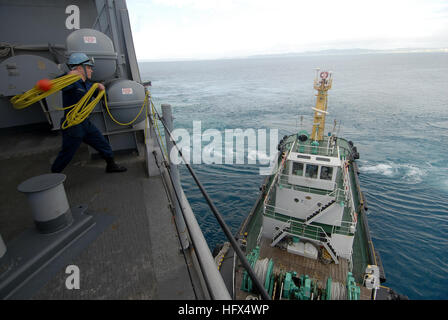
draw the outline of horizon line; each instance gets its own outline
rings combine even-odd
[[[272,53],[264,53],[244,55],[234,56],[227,56],[212,58],[194,58],[190,57],[182,58],[151,58],[137,59],[137,62],[170,62],[203,61],[222,60],[266,58],[285,57],[316,55],[354,54],[370,54],[393,53],[421,53],[448,52],[448,47],[430,48],[414,48],[409,48],[379,49],[349,48],[351,49],[328,49],[294,52]]]

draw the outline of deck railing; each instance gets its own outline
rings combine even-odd
[[[293,152],[305,154],[310,154],[314,155],[327,156],[334,157],[338,155],[337,151],[335,147],[321,147],[313,146],[309,144],[299,144],[301,143],[297,144]]]
[[[344,200],[344,195],[343,197],[344,190],[340,188],[336,188],[332,190],[326,190],[302,186],[289,183],[289,175],[285,174],[279,174],[278,177],[278,181],[281,186],[286,188],[293,189],[299,191],[316,194],[323,195],[335,195],[336,197],[336,201],[340,201]]]
[[[345,201],[346,204],[349,208],[351,217],[353,222],[356,223],[357,221],[357,215],[355,206],[353,198],[351,181],[350,180],[350,174],[348,169],[349,165],[345,158],[344,159],[343,163],[342,161],[341,167],[343,178],[344,191]]]
[[[273,218],[280,221],[286,222],[290,220],[295,224],[299,226],[303,226],[311,230],[315,230],[312,228],[318,228],[325,232],[322,227],[310,224],[305,224],[305,221],[300,221],[296,219],[292,219],[293,212],[289,210],[270,205],[265,205],[264,208],[263,214],[268,217]],[[353,235],[356,230],[356,223],[351,221],[346,221],[340,220],[342,221],[335,221],[331,228],[331,234]],[[279,213],[278,211],[287,212],[285,213]],[[327,236],[329,234],[325,233]]]
[[[328,235],[322,227],[313,225],[306,225],[302,222],[296,220],[282,214],[276,213],[274,206],[268,206],[270,205],[264,207],[264,215],[286,223],[290,223],[290,226],[288,232],[297,236],[306,238],[310,240],[316,240],[314,241],[324,242],[324,238],[325,239],[330,237]]]
[[[207,291],[212,299],[226,300],[231,298],[221,274],[219,272],[202,232],[192,211],[183,209],[189,207],[187,199],[182,191],[179,179],[175,180],[172,173],[178,170],[176,165],[164,157],[166,156],[162,153],[163,160],[169,164],[169,173],[170,181],[173,187],[173,198],[177,203],[180,213],[179,218],[183,218],[186,224],[186,228],[190,236],[194,251],[198,259],[200,271],[204,279]],[[188,163],[182,154],[181,149],[177,146],[176,141],[171,132],[173,130],[171,106],[166,104],[162,104],[162,108],[163,118],[155,109],[154,118],[150,118],[151,125],[154,126],[155,116],[162,122],[165,129],[165,134],[168,150],[170,153],[172,148],[176,148],[177,151],[209,206],[212,212],[217,220],[244,268],[248,273],[254,284],[254,285],[261,295],[262,299],[270,300],[271,299],[264,286],[259,280],[229,228],[223,219],[222,216],[203,186],[192,167]],[[156,155],[154,154],[155,160],[157,161]],[[162,141],[158,141],[160,146]]]
[[[307,154],[326,156],[335,157],[337,156],[340,160],[342,155],[343,158],[349,153],[348,149],[344,147],[335,145],[330,146],[327,139],[327,146],[313,146],[307,143],[300,143],[295,144],[295,146],[291,151],[293,152]],[[326,142],[324,139],[324,143]]]

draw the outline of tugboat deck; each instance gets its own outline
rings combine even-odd
[[[289,253],[285,250],[270,246],[270,240],[267,238],[262,238],[260,242],[260,254],[259,259],[269,258],[274,260],[276,270],[282,269],[284,271],[296,271],[298,275],[305,274],[312,278],[318,279],[322,285],[328,277],[332,278],[333,282],[346,283],[347,272],[349,271],[349,262],[345,259],[339,257],[339,264],[332,263],[327,265],[322,263],[318,260],[308,258],[298,255]],[[236,287],[237,291],[236,295],[236,299],[245,301],[246,297],[253,294],[240,290],[244,269],[240,268],[239,269],[236,276]],[[360,300],[371,300],[371,291],[363,286],[360,286],[361,290]]]

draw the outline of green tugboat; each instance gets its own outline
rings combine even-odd
[[[327,94],[332,85],[332,73],[317,69],[314,84],[317,94],[312,131],[301,130],[296,134],[283,137],[278,146],[278,169],[264,181],[258,200],[248,216],[241,226],[237,236],[246,253],[249,262],[272,299],[331,300],[389,299],[400,298],[394,291],[382,285],[386,279],[379,255],[375,250],[370,237],[366,214],[367,206],[359,184],[356,160],[360,156],[352,142],[336,136],[336,122],[331,132],[325,132],[325,118],[327,114]],[[235,257],[233,265],[233,284],[232,291],[236,299],[258,299],[259,295],[246,271],[240,267]]]

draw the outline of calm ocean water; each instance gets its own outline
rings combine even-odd
[[[175,128],[185,128],[191,132],[193,120],[201,121],[202,131],[210,128],[219,130],[240,128],[266,129],[275,128],[279,129],[279,140],[283,135],[296,132],[303,114],[303,127],[310,131],[313,113],[314,98],[313,81],[315,67],[334,71],[333,87],[329,93],[329,115],[327,119],[327,132],[331,128],[334,119],[341,121],[340,135],[354,142],[360,153],[360,181],[368,202],[368,219],[374,245],[380,253],[387,278],[386,285],[413,299],[448,299],[448,53],[406,53],[394,54],[337,55],[179,62],[145,62],[139,64],[143,79],[152,81],[152,93],[157,104],[168,103],[173,106]],[[259,164],[249,164],[236,165],[193,165],[202,182],[230,227],[235,232],[253,205],[264,177],[259,175]],[[186,169],[182,165],[181,170],[183,186],[211,249],[225,238],[216,221]]]

